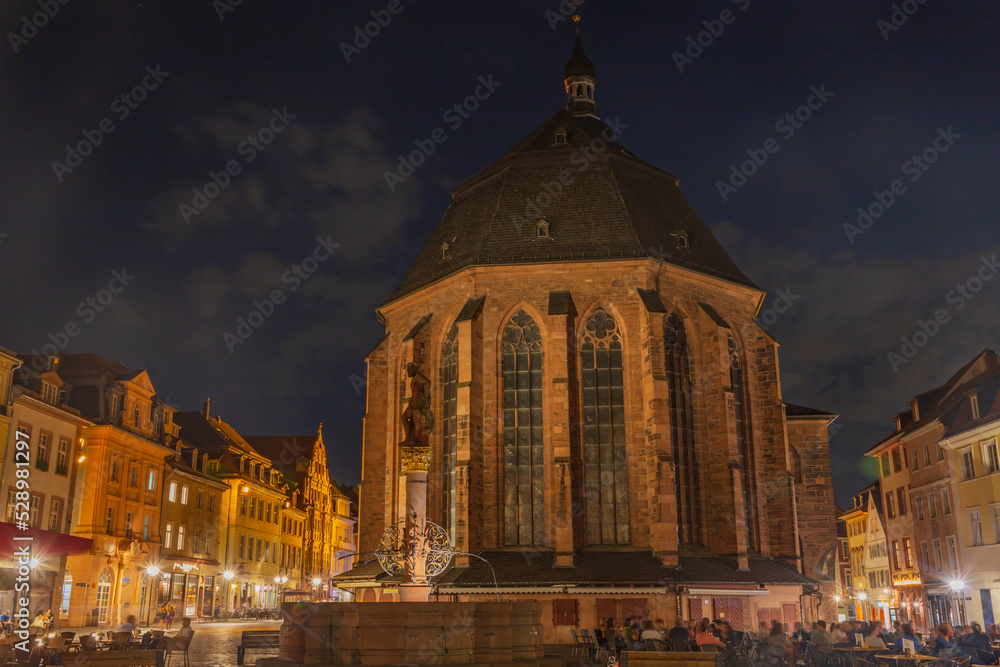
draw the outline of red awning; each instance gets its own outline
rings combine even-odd
[[[70,555],[89,552],[92,545],[91,539],[35,528],[23,530],[10,523],[0,522],[0,558],[6,559],[11,558],[25,545],[30,545],[33,557],[41,559],[57,558]],[[32,540],[18,539],[28,537],[34,538]]]

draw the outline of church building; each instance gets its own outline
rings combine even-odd
[[[736,630],[755,629],[758,621],[835,619],[835,602],[816,575],[818,561],[837,541],[827,426],[837,415],[783,403],[776,342],[754,320],[765,294],[738,268],[680,191],[678,178],[616,143],[621,130],[598,114],[595,68],[584,52],[579,33],[563,74],[567,103],[521,142],[453,192],[453,200],[400,285],[376,311],[387,333],[369,356],[359,524],[361,563],[335,580],[360,601],[397,600],[399,576],[387,575],[372,557],[384,533],[405,518],[405,475],[401,464],[402,418],[409,400],[408,363],[430,379],[430,446],[427,498],[428,518],[446,530],[459,554],[434,581],[433,600],[534,600],[544,603],[545,642],[570,641],[570,627],[597,628],[601,618],[726,618]]]

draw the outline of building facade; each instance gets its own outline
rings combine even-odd
[[[834,416],[816,411],[817,424],[792,427],[781,394],[776,342],[753,321],[764,294],[738,269],[679,191],[676,177],[641,160],[615,142],[621,128],[600,121],[593,96],[595,75],[578,39],[565,73],[566,105],[499,160],[455,190],[452,203],[396,292],[377,310],[387,334],[369,357],[358,551],[372,552],[384,533],[404,518],[405,491],[398,444],[403,440],[412,373],[431,388],[431,404],[423,415],[433,452],[427,490],[429,518],[449,532],[455,548],[489,560],[505,598],[543,601],[546,641],[569,640],[569,626],[596,627],[601,616],[726,616],[738,628],[755,627],[758,620],[814,620],[820,593],[816,581],[804,575],[837,540],[825,425]],[[479,560],[459,553],[452,567],[434,582],[439,599],[487,599],[496,594],[489,568]],[[369,561],[338,577],[339,586],[356,591],[359,600],[395,599],[394,580]],[[800,458],[801,483],[793,471]],[[816,532],[804,539],[803,525]]]
[[[52,357],[47,370],[39,372],[27,367],[22,368],[12,392],[11,415],[14,428],[6,442],[0,486],[6,496],[5,521],[14,524],[17,472],[16,459],[20,450],[16,443],[17,438],[29,443],[30,459],[26,476],[29,498],[28,524],[30,528],[65,534],[70,533],[79,457],[84,428],[94,425],[77,410],[65,404],[67,394],[55,369],[57,357]],[[51,608],[59,618],[67,619],[69,601],[64,583],[73,581],[66,577],[66,562],[60,555],[48,556],[40,552],[39,564],[31,574],[32,611]],[[3,608],[12,608],[13,604],[2,604]]]
[[[79,410],[94,425],[83,428],[78,473],[72,504],[72,533],[92,541],[91,553],[68,556],[66,579],[72,578],[73,585],[63,587],[72,592],[65,624],[71,626],[120,624],[125,615],[146,608],[148,579],[142,577],[148,567],[158,561],[161,536],[160,507],[164,462],[177,436],[172,420],[173,410],[158,398],[146,371],[135,371],[92,354],[61,354],[57,370],[70,406]]]
[[[178,617],[209,618],[214,616],[216,606],[221,605],[225,584],[221,577],[219,517],[230,486],[208,472],[209,454],[185,445],[180,441],[175,446],[175,453],[165,459],[161,521],[163,534],[156,574],[152,575],[156,583],[155,596],[148,604],[147,615],[151,609],[154,615],[169,603]]]
[[[272,609],[279,600],[280,582],[275,581],[281,570],[278,553],[281,542],[281,513],[287,499],[288,487],[270,459],[256,451],[234,428],[217,416],[211,416],[208,401],[203,412],[178,412],[175,417],[184,441],[207,456],[205,470],[228,486],[221,499],[220,533],[225,525],[222,537],[220,559],[223,570],[223,588],[228,587],[221,600],[224,609],[230,612],[242,609]]]
[[[1000,608],[1000,442],[1000,359],[990,350],[986,350],[974,362],[972,368],[978,372],[957,389],[953,415],[948,415],[948,429],[939,444],[947,462],[950,480],[948,491],[955,500],[955,516],[960,567],[952,584],[952,605],[958,618],[985,624],[997,622]]]

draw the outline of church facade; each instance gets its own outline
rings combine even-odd
[[[384,531],[405,518],[405,475],[400,461],[401,419],[408,403],[407,365],[414,362],[431,381],[431,456],[427,493],[428,518],[446,529],[460,555],[434,582],[437,600],[542,600],[546,641],[568,640],[570,627],[595,628],[602,617],[727,618],[736,629],[754,629],[759,620],[835,619],[833,598],[825,599],[816,564],[837,539],[826,427],[836,416],[782,402],[777,343],[754,322],[764,293],[738,268],[680,192],[677,177],[644,161],[614,141],[620,131],[596,113],[594,66],[584,53],[579,36],[565,72],[566,105],[505,155],[455,190],[452,203],[397,290],[377,310],[387,334],[369,356],[359,527],[359,553],[375,552]],[[362,600],[397,600],[397,581],[370,559],[336,580]]]

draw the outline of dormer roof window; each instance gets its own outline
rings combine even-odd
[[[567,134],[565,128],[560,127],[556,129],[554,137],[554,145],[560,146],[567,145]]]
[[[450,250],[451,252],[451,246],[446,240],[441,247],[442,256],[442,260],[446,260],[451,258]]]
[[[682,230],[673,234],[672,235],[678,247],[684,249],[688,249],[690,246],[690,240],[689,236],[687,232]]]
[[[549,226],[549,222],[543,219],[538,222],[536,227],[537,231],[537,238],[542,239],[547,239],[551,238],[550,233]]]

